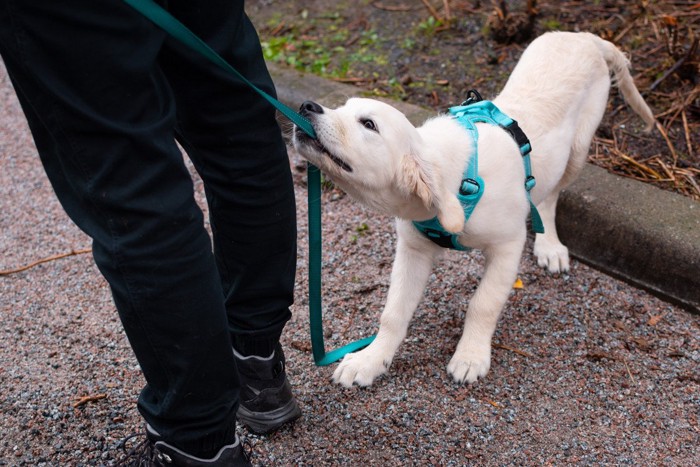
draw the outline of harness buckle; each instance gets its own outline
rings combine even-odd
[[[513,122],[506,126],[502,126],[503,129],[507,131],[516,142],[521,150],[521,154],[524,156],[531,152],[531,147],[530,142],[528,138],[515,120],[511,120]]]
[[[480,184],[474,179],[470,178],[466,178],[462,180],[459,191],[462,196],[466,196],[475,194],[479,192],[481,188]]]
[[[423,228],[423,232],[430,241],[439,246],[443,248],[452,249],[455,247],[452,239],[452,235],[446,233],[442,231],[430,228]]]
[[[536,183],[535,177],[531,175],[527,177],[525,181],[525,187],[528,192],[532,190],[531,189],[535,187]]]

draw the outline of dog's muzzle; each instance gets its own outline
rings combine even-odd
[[[352,167],[340,158],[332,153],[324,146],[319,137],[315,139],[310,138],[299,127],[295,127],[295,133],[297,138],[314,147],[319,152],[325,155],[334,163],[343,170],[347,172],[353,172]],[[323,107],[312,101],[304,101],[300,107],[299,114],[309,120],[313,126],[316,116],[324,113]]]

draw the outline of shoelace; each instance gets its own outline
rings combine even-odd
[[[252,460],[253,450],[253,446],[249,439],[250,438],[240,438],[239,436],[240,444],[241,442],[242,451],[244,458],[250,463],[252,463],[251,458]]]
[[[124,467],[160,467],[164,465],[158,460],[158,453],[153,444],[143,433],[136,433],[126,437],[120,444],[120,447],[123,452],[124,457],[117,461],[115,466]],[[144,439],[132,447],[128,447],[131,441],[140,438]]]

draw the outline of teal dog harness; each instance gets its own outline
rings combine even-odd
[[[519,146],[525,168],[525,186],[528,200],[530,205],[531,229],[537,233],[544,233],[544,227],[538,212],[531,200],[530,191],[535,185],[535,179],[532,175],[530,160],[531,145],[527,137],[514,120],[503,113],[490,101],[482,100],[478,92],[472,90],[467,94],[468,99],[459,106],[452,107],[448,110],[460,124],[467,129],[472,139],[473,147],[457,196],[463,208],[466,222],[469,218],[484,192],[485,186],[484,181],[478,174],[478,132],[475,123],[487,123],[499,126],[509,133]],[[441,247],[459,250],[470,250],[458,242],[459,235],[447,232],[440,223],[437,217],[424,221],[413,221],[414,226],[430,240]]]

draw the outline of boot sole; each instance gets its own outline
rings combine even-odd
[[[294,398],[285,405],[277,409],[266,412],[253,412],[240,405],[237,414],[237,419],[251,431],[256,434],[268,434],[278,429],[283,425],[300,417],[301,411]]]

